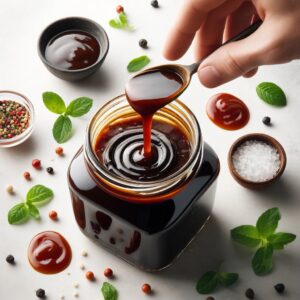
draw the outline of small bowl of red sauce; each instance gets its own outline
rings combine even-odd
[[[30,100],[25,96],[17,92],[4,90],[0,92],[0,148],[8,147],[12,147],[18,145],[22,143],[29,138],[33,131],[34,121],[34,108]]]
[[[70,17],[58,20],[46,27],[40,36],[38,43],[38,53],[42,61],[49,71],[56,76],[64,80],[71,81],[75,81],[80,80],[89,76],[99,69],[106,57],[109,47],[109,41],[105,30],[97,23],[90,19],[79,17]]]

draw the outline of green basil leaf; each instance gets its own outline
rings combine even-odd
[[[29,210],[29,214],[32,218],[36,219],[40,219],[40,216],[38,208],[32,204],[28,203],[27,204]]]
[[[295,235],[291,233],[279,232],[274,234],[273,234],[268,237],[268,240],[276,250],[280,250],[284,248],[284,246],[292,242],[296,239],[296,235]]]
[[[53,198],[53,194],[52,190],[42,185],[36,185],[29,190],[26,197],[26,202],[29,204],[43,204],[46,202],[47,202]]]
[[[102,293],[105,300],[117,300],[118,296],[118,294],[116,288],[114,286],[107,282],[103,282],[103,284],[101,290]]]
[[[140,70],[146,66],[150,61],[150,60],[148,56],[141,56],[136,58],[132,60],[131,60],[127,66],[128,73],[129,72],[135,72]]]
[[[119,19],[122,25],[124,26],[128,26],[128,20],[126,14],[123,12],[122,11],[119,15]]]
[[[60,144],[65,142],[71,137],[72,129],[72,124],[70,119],[68,116],[60,115],[55,122],[52,130],[53,136],[58,143]]]
[[[10,209],[8,213],[8,220],[9,224],[16,224],[21,223],[27,220],[29,216],[29,210],[26,204],[24,203],[19,203]]]
[[[272,260],[273,252],[273,247],[271,244],[267,244],[267,245],[258,249],[255,254],[252,260],[252,267],[256,275],[263,275],[267,274],[271,272],[273,267],[273,258]]]
[[[275,232],[276,229],[278,225],[278,223],[280,219],[281,218],[280,213],[278,208],[273,208],[269,209],[261,215],[257,221],[256,226],[260,235],[263,237],[267,237]]]
[[[119,29],[123,28],[123,24],[117,19],[112,19],[109,21],[109,25],[114,28]]]
[[[220,272],[219,275],[219,282],[226,287],[227,287],[233,284],[238,280],[239,276],[237,273],[232,273]]]
[[[251,225],[243,225],[235,228],[231,230],[231,238],[236,242],[249,247],[254,247],[258,246],[261,241],[260,235],[256,227]]]
[[[208,294],[214,291],[216,288],[218,284],[219,279],[218,278],[218,273],[214,271],[208,271],[199,279],[196,286],[196,290],[201,294]]]
[[[287,103],[285,94],[281,88],[275,84],[271,82],[261,82],[256,88],[257,93],[260,98],[267,103],[271,105],[278,106],[285,106]]]
[[[87,97],[81,97],[71,101],[66,110],[66,115],[69,115],[73,117],[78,117],[82,116],[87,113],[88,113],[91,108],[93,104],[93,100]]]
[[[43,101],[46,107],[52,112],[57,114],[61,114],[65,112],[66,110],[66,106],[62,98],[57,94],[53,92],[44,92],[42,96],[43,97]]]

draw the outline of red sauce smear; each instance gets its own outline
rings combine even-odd
[[[206,108],[208,117],[218,126],[224,129],[229,130],[235,130],[239,129],[243,127],[248,123],[250,116],[249,110],[243,101],[236,97],[230,94],[224,93],[220,93],[211,97],[208,102]]]
[[[67,268],[71,261],[72,256],[72,252],[69,244],[63,236],[56,232],[52,231],[45,231],[36,235],[31,241],[28,250],[28,258],[31,265],[35,270],[41,273],[48,274],[53,274],[58,273],[62,271]]]

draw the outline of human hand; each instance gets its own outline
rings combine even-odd
[[[191,0],[187,0],[183,9],[167,41],[163,55],[170,60],[175,60],[181,57],[190,46],[193,40],[195,45],[195,55],[197,61],[206,57],[199,67],[198,76],[203,85],[210,87],[215,87],[240,76],[251,77],[256,73],[258,66],[272,64],[284,63],[300,57],[300,0]],[[258,17],[264,21],[258,30],[248,37],[240,41],[230,43],[217,49],[222,43],[240,32],[251,24]]]

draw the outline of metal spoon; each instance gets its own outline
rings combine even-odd
[[[166,64],[153,67],[145,70],[139,73],[129,80],[126,86],[125,90],[127,98],[134,109],[142,114],[145,114],[140,111],[140,107],[136,107],[136,101],[141,100],[143,101],[144,105],[149,106],[145,98],[143,98],[144,93],[140,93],[142,98],[131,99],[130,91],[136,87],[137,78],[143,76],[147,75],[147,73],[160,72],[166,70],[170,73],[171,72],[176,74],[180,76],[182,80],[182,84],[180,88],[173,91],[168,95],[165,95],[159,98],[151,99],[152,100],[158,100],[154,103],[151,103],[153,112],[150,107],[143,107],[143,109],[146,108],[149,113],[153,113],[158,109],[178,98],[179,95],[188,87],[191,80],[192,75],[196,73],[199,66],[205,58],[204,58],[199,61],[190,65],[170,64]],[[237,35],[227,41],[220,46],[221,47],[229,43],[240,40],[247,37],[257,30],[257,29],[262,23],[261,19],[247,28]],[[144,88],[146,89],[150,87],[146,84]]]

